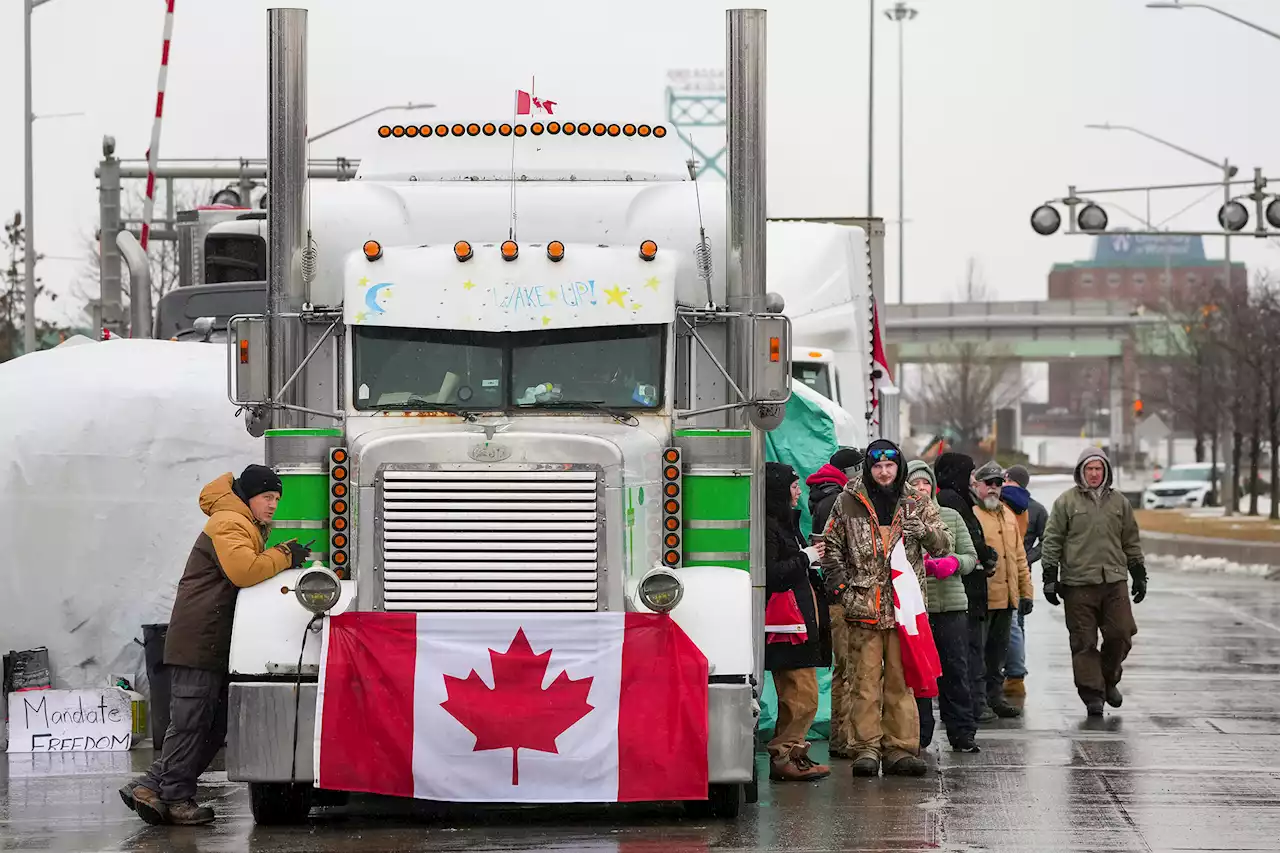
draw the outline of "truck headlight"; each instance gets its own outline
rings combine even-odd
[[[648,609],[659,613],[668,613],[682,600],[684,589],[683,583],[672,571],[660,568],[652,571],[641,580],[638,591],[641,600]]]
[[[336,574],[326,568],[314,567],[305,571],[299,578],[294,589],[295,595],[302,606],[309,611],[316,614],[328,611],[338,603],[341,593],[341,586]]]

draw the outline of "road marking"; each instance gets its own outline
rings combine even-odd
[[[1190,591],[1178,590],[1172,590],[1177,594],[1193,599],[1203,604],[1208,605],[1265,628],[1280,635],[1280,625],[1268,621],[1219,600]]]

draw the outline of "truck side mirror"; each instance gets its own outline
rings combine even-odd
[[[228,355],[228,396],[231,403],[239,408],[262,406],[268,402],[267,326],[263,317],[242,315],[230,318],[227,325]]]

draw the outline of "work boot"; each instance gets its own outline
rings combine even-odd
[[[792,761],[803,771],[810,774],[820,774],[811,778],[824,778],[830,775],[830,766],[819,764],[815,762],[810,758],[809,753],[810,744],[807,743],[802,746],[794,750],[792,754]]]
[[[1005,702],[999,702],[991,705],[991,710],[997,718],[1012,719],[1021,717],[1022,711],[1018,708]]]
[[[136,811],[135,794],[135,790],[140,787],[140,783],[133,781],[127,783],[119,789],[119,794],[125,806],[132,811]]]
[[[929,768],[923,759],[905,752],[887,754],[882,763],[883,774],[887,776],[924,776]]]
[[[988,723],[996,721],[999,718],[989,705],[983,704],[978,710],[975,716],[978,723]]]
[[[976,743],[974,736],[969,735],[956,738],[950,741],[953,751],[964,753],[975,754],[980,753],[981,749]]]
[[[1104,713],[1103,701],[1099,700],[1092,700],[1086,703],[1087,711],[1087,715],[1090,717],[1102,717]]]
[[[1026,690],[1023,677],[1010,677],[1005,679],[1003,690],[1006,697],[1026,697]]]
[[[160,800],[158,794],[145,786],[138,785],[132,789],[134,809],[140,818],[150,825],[163,825],[169,822],[168,806]]]
[[[880,761],[879,756],[875,752],[865,751],[858,754],[851,766],[851,772],[854,777],[875,777],[879,775],[880,771]]]
[[[1123,702],[1123,696],[1117,685],[1108,685],[1106,692],[1106,703],[1110,705],[1114,708],[1120,708]]]
[[[168,805],[168,822],[173,825],[186,826],[206,825],[215,821],[215,813],[211,808],[199,805],[193,798],[182,802]]]

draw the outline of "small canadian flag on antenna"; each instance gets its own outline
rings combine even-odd
[[[517,90],[517,115],[531,115],[535,111],[552,115],[557,102],[536,97],[530,93],[523,90]]]

